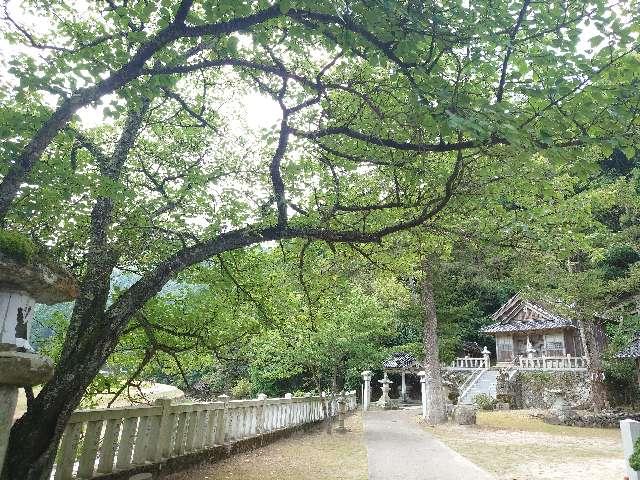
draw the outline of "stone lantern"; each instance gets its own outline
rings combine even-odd
[[[390,386],[393,382],[388,377],[387,373],[385,371],[383,379],[378,381],[382,386],[382,397],[378,400],[377,405],[384,409],[391,409],[395,408],[395,407],[389,395],[390,390]]]
[[[0,252],[0,470],[3,464],[10,430],[13,420],[19,388],[41,384],[47,381],[53,373],[53,364],[50,359],[35,353],[28,340],[36,302],[50,305],[72,300],[77,297],[78,292],[76,282],[69,273],[60,268],[36,261],[20,262]]]

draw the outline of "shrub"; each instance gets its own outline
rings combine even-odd
[[[640,439],[639,439],[635,441],[634,446],[634,450],[632,454],[629,458],[629,464],[634,470],[639,471],[640,471]]]
[[[497,401],[488,395],[484,394],[480,394],[475,396],[473,400],[476,405],[482,410],[493,410]]]
[[[231,394],[235,399],[247,398],[251,396],[253,388],[253,386],[249,380],[243,378],[239,380],[236,384],[231,390]]]
[[[28,237],[22,234],[15,232],[3,230],[0,230],[0,251],[11,258],[24,263],[29,263],[33,258],[36,252],[36,247]]]

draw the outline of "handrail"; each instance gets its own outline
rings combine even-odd
[[[463,399],[483,373],[483,372],[487,370],[486,368],[478,368],[472,372],[472,373],[467,379],[460,387],[460,389],[462,392],[458,397],[458,402]]]
[[[205,450],[221,445],[324,419],[323,401],[327,401],[328,415],[337,415],[339,396],[317,396],[293,397],[288,393],[284,398],[261,398],[249,400],[227,400],[224,395],[217,402],[172,404],[170,399],[159,399],[154,406],[131,407],[75,411],[72,415],[65,429],[56,458],[53,476],[53,480],[73,480],[97,478],[101,475],[129,470],[135,467]],[[356,409],[356,394],[354,390],[344,394],[346,410]]]

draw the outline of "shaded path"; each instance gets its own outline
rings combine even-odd
[[[419,410],[397,410],[393,411],[369,411],[364,414],[365,438],[368,460],[369,480],[461,480],[465,479],[482,480],[495,480],[492,476],[439,441],[424,428],[419,425],[417,417]]]

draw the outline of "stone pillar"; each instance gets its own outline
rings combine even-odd
[[[345,433],[346,429],[344,424],[346,409],[346,400],[344,395],[344,391],[341,391],[337,402],[338,404],[338,425],[335,430],[339,433]]]
[[[422,414],[423,420],[427,415],[427,399],[426,376],[426,372],[421,370],[418,374],[420,378],[421,388],[421,398]]]
[[[224,406],[219,413],[218,419],[218,423],[216,429],[216,444],[220,445],[224,445],[226,437],[229,432],[227,432],[228,414],[228,403],[230,396],[223,394],[219,396],[216,401],[223,402]]]
[[[481,353],[482,353],[484,361],[485,369],[489,369],[491,365],[490,357],[490,353],[486,346],[484,346],[484,347]]]
[[[640,422],[629,419],[620,421],[620,428],[625,459],[625,464],[628,480],[640,480],[640,473],[632,469],[629,464],[629,459],[633,452],[635,443],[640,435]]]
[[[363,371],[361,374],[364,382],[363,395],[362,404],[363,402],[363,410],[366,411],[369,409],[371,394],[371,388],[370,384],[372,377],[372,371]]]
[[[406,383],[405,372],[404,369],[401,373],[401,400],[403,403],[406,402]]]

